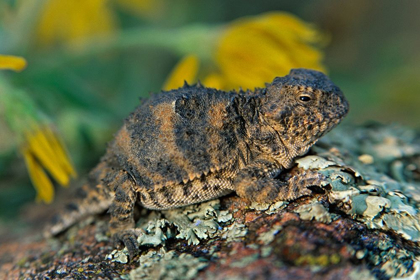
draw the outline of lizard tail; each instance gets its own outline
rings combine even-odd
[[[52,220],[44,232],[44,237],[50,237],[58,234],[89,215],[101,213],[108,209],[112,202],[112,195],[103,182],[107,174],[111,173],[111,168],[107,165],[106,161],[101,161],[89,174],[87,182],[76,191],[76,199],[74,202],[68,203],[60,213],[54,216]]]

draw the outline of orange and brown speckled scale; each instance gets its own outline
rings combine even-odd
[[[134,228],[133,210],[136,203],[151,209],[167,209],[196,203],[222,196],[234,191],[240,196],[256,202],[269,202],[294,199],[311,193],[308,186],[321,184],[322,175],[307,171],[283,181],[275,178],[285,169],[292,167],[294,158],[303,154],[323,135],[339,123],[348,111],[348,104],[342,92],[321,72],[303,69],[293,69],[288,76],[277,78],[265,88],[244,92],[225,92],[199,85],[193,86],[185,85],[181,88],[155,95],[138,107],[128,118],[109,146],[105,155],[98,166],[91,173],[89,182],[84,188],[84,196],[56,221],[50,232],[54,234],[65,229],[82,216],[102,211],[108,207],[111,215],[110,229],[115,238],[126,245],[131,255],[136,254],[138,249],[136,239],[139,230]]]

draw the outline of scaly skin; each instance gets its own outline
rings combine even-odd
[[[126,245],[131,255],[138,253],[136,238],[140,230],[134,228],[133,210],[137,202],[148,209],[167,209],[197,203],[219,197],[234,191],[240,196],[256,202],[265,203],[281,200],[291,200],[312,193],[307,187],[320,184],[322,175],[312,172],[305,172],[286,181],[275,179],[284,169],[292,168],[294,157],[303,155],[319,138],[338,124],[348,111],[348,104],[342,92],[321,72],[303,69],[294,69],[285,77],[275,78],[272,83],[255,91],[225,92],[199,85],[193,86],[185,85],[181,88],[155,95],[138,107],[127,119],[109,146],[99,165],[90,173],[90,179],[81,192],[81,199],[69,207],[50,229],[50,233],[55,234],[65,229],[82,217],[109,209],[111,217],[110,230],[114,237]]]

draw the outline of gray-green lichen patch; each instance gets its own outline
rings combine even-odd
[[[109,260],[113,262],[126,263],[128,263],[128,251],[125,247],[123,250],[114,250],[109,254],[106,256],[106,260]]]
[[[367,280],[377,280],[377,278],[372,275],[369,270],[365,269],[360,269],[362,270],[357,269],[353,269],[348,275],[349,279],[352,280],[362,280],[360,279]]]
[[[262,203],[252,202],[249,207],[251,209],[259,211],[263,211],[268,210],[271,205],[270,203]]]
[[[218,213],[217,220],[219,223],[225,223],[231,220],[232,220],[233,216],[229,211],[225,210],[223,211],[221,211]]]
[[[321,145],[314,146],[313,151],[318,155],[305,157],[297,160],[299,168],[316,170],[326,177],[324,184],[325,193],[328,203],[334,206],[335,210],[342,211],[354,219],[364,224],[370,229],[378,229],[399,234],[402,238],[416,242],[420,242],[420,216],[419,212],[420,196],[420,143],[413,132],[399,127],[388,127],[379,126],[352,130],[350,135],[344,130],[336,130],[321,141]],[[360,255],[379,268],[388,277],[395,279],[419,279],[419,271],[418,258],[413,252],[396,248],[390,240],[385,246],[378,243],[378,251],[368,251]],[[329,222],[321,220],[328,208],[319,207],[318,211],[313,211],[313,202],[297,208],[296,212],[300,215],[301,219],[313,219],[324,222]]]
[[[131,271],[129,275],[130,279],[134,280],[143,279],[183,279],[194,279],[197,275],[197,273],[208,265],[207,260],[203,258],[198,258],[186,253],[179,254],[174,251],[166,252],[163,248],[158,251],[150,251],[146,254],[142,255],[139,260],[140,264],[138,268]]]
[[[406,273],[402,273],[406,275],[403,275],[399,276],[390,278],[393,280],[416,280],[420,279],[420,258],[417,258],[413,265],[412,264],[413,270],[414,271],[410,274]]]
[[[241,224],[234,222],[234,223],[227,227],[225,227],[221,235],[221,238],[225,239],[229,242],[235,241],[245,236],[247,236],[246,235],[248,231],[247,227],[243,224]]]
[[[219,200],[213,200],[208,202],[189,206],[184,208],[180,208],[166,211],[163,211],[163,214],[171,224],[175,225],[179,233],[175,237],[178,239],[184,239],[188,241],[188,244],[196,245],[200,243],[200,239],[206,239],[215,235],[217,231],[223,229],[219,224],[219,220],[227,222],[232,219],[232,215],[228,215],[228,213],[218,211],[220,204]]]
[[[330,203],[337,205],[341,210],[367,225],[370,229],[376,229],[391,230],[401,234],[404,238],[414,241],[420,241],[420,218],[418,208],[404,194],[404,183],[399,183],[393,182],[392,187],[388,188],[387,181],[393,180],[382,175],[382,182],[375,182],[375,185],[369,184],[369,181],[355,183],[355,178],[351,179],[348,178],[350,174],[346,171],[326,169],[320,172],[327,176],[331,189],[327,194]],[[364,171],[358,171],[365,177],[371,177],[373,174],[364,174]]]
[[[204,240],[218,236],[221,236],[226,239],[231,240],[244,236],[246,230],[245,226],[234,223],[233,214],[226,210],[219,210],[221,202],[217,199],[203,203],[175,209],[160,212],[152,211],[148,217],[143,217],[136,226],[144,231],[138,237],[138,242],[140,246],[148,246],[155,247],[161,245],[165,245],[166,239],[173,238],[186,240],[189,245],[198,245],[200,240]]]
[[[341,210],[355,219],[364,223],[370,228],[394,231],[406,239],[418,242],[420,241],[420,217],[418,203],[414,198],[412,190],[420,189],[420,183],[407,178],[402,181],[400,177],[392,178],[392,169],[384,173],[383,170],[390,162],[401,161],[403,157],[412,156],[420,153],[420,145],[404,142],[404,139],[413,140],[414,138],[406,133],[402,133],[406,138],[397,135],[393,135],[392,131],[380,131],[374,135],[370,134],[367,129],[365,135],[356,133],[356,141],[358,134],[363,140],[360,145],[348,144],[344,133],[332,133],[326,142],[334,142],[334,149],[328,148],[328,145],[320,145],[314,148],[318,155],[304,157],[296,161],[299,168],[317,170],[327,178],[324,184],[330,188],[326,193],[329,203],[336,205]],[[306,205],[298,211],[302,217],[318,220],[322,219],[321,215],[325,215],[325,211],[315,212],[312,217],[306,210],[312,206]],[[367,135],[372,136],[374,141],[366,141]],[[379,164],[385,160],[387,165]],[[341,145],[336,143],[345,143]]]
[[[314,220],[325,223],[331,223],[332,217],[331,219],[331,215],[325,207],[320,203],[316,201],[314,201],[314,202],[300,206],[299,208],[294,211],[299,214],[301,219],[306,220]]]
[[[336,162],[328,160],[322,157],[316,156],[307,156],[296,160],[296,162],[299,166],[301,168],[306,169],[304,170],[311,169],[324,169],[330,166],[336,166],[337,164]]]
[[[277,202],[276,202],[269,207],[268,210],[265,211],[266,214],[271,215],[276,213],[280,210],[284,208],[288,205],[288,202],[284,201],[279,201]]]
[[[275,226],[270,229],[270,230],[259,235],[257,240],[263,244],[266,245],[272,242],[277,234],[280,232],[283,227],[280,225],[275,225]]]
[[[250,203],[252,204],[248,207],[251,209],[257,210],[259,211],[263,211],[267,214],[270,215],[274,214],[279,212],[278,211],[284,208],[288,205],[288,202],[286,201],[278,201],[274,203],[265,203],[261,204],[256,202]]]
[[[378,268],[389,278],[393,280],[400,279],[419,279],[420,274],[419,267],[420,260],[418,256],[417,257],[411,252],[404,249],[394,247],[394,244],[388,240],[382,243],[382,247],[379,243],[377,247],[378,252],[368,252],[367,259]]]
[[[155,247],[165,242],[169,235],[171,237],[171,233],[168,228],[169,223],[167,220],[163,219],[155,219],[153,220],[152,220],[147,223],[147,227],[145,228],[143,233],[138,236],[137,240],[139,244],[140,245],[151,246]]]

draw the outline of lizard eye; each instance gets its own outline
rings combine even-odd
[[[299,100],[304,101],[302,102],[307,102],[311,100],[311,97],[307,95],[301,95],[300,97],[299,95]]]

